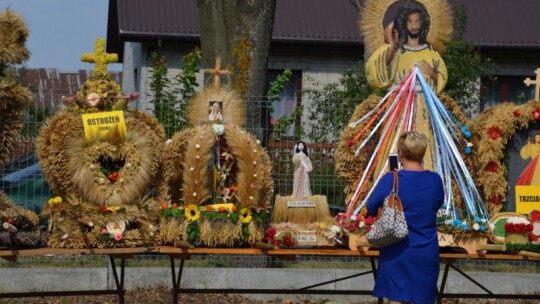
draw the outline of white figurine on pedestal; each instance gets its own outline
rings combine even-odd
[[[292,160],[294,167],[293,192],[292,197],[302,198],[311,196],[310,184],[309,177],[308,173],[312,171],[312,165],[309,157],[307,153],[307,146],[302,142],[298,142],[294,148],[295,152],[293,156]]]

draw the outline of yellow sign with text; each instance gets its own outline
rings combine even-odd
[[[515,186],[516,198],[516,212],[522,214],[529,214],[532,210],[537,209],[535,210],[540,210],[540,185],[521,185],[519,186]]]
[[[217,210],[220,208],[218,207],[222,207],[226,210],[228,210],[232,212],[232,209],[234,205],[231,203],[222,203],[218,204],[214,204],[210,205],[213,209]]]
[[[98,137],[99,138],[103,137],[109,132],[116,129],[125,139],[126,133],[126,128],[123,111],[110,111],[108,112],[101,112],[85,114],[82,115],[85,137],[88,140]]]

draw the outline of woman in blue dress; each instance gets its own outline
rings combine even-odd
[[[441,178],[438,174],[424,169],[422,163],[428,142],[427,137],[419,132],[414,131],[402,133],[398,141],[398,158],[403,168],[398,172],[399,190],[398,194],[401,199],[410,235],[403,240],[390,246],[380,249],[379,266],[374,289],[372,296],[389,299],[390,303],[435,303],[437,294],[437,283],[439,272],[439,249],[437,236],[436,215],[444,200],[444,188]],[[368,214],[375,215],[392,189],[393,175],[390,171],[380,180],[367,204]]]

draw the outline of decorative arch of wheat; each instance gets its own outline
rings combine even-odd
[[[165,154],[166,180],[170,187],[181,189],[181,198],[186,204],[203,205],[211,198],[210,186],[208,182],[208,163],[211,159],[216,142],[216,136],[212,133],[212,125],[204,125],[195,128],[187,129],[178,133],[173,137],[172,142],[166,149]],[[242,207],[251,208],[268,208],[273,194],[273,182],[271,176],[271,164],[270,159],[263,147],[259,143],[255,137],[238,126],[233,124],[225,124],[224,140],[235,158],[237,167],[236,183],[237,187],[237,198]],[[170,200],[170,195],[165,194],[163,189],[158,195],[161,201]],[[179,163],[178,158],[184,159]]]
[[[472,135],[471,140],[476,149],[474,161],[474,180],[485,200],[486,200],[488,209],[492,216],[496,214],[502,209],[507,197],[508,186],[507,171],[508,169],[505,163],[505,153],[508,143],[518,130],[528,128],[530,124],[534,123],[533,112],[540,111],[540,101],[535,100],[531,100],[526,103],[520,104],[515,104],[511,102],[504,102],[490,108],[475,118],[471,123],[471,131]],[[488,134],[491,129],[499,129],[500,136],[490,137]],[[488,171],[488,164],[491,164],[492,169]]]

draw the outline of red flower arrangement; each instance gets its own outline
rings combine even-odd
[[[287,246],[293,246],[295,244],[295,240],[293,239],[291,234],[289,233],[284,233],[282,239],[283,244]]]
[[[497,206],[499,206],[502,202],[502,196],[499,194],[494,194],[489,197],[489,202],[494,205]]]
[[[359,214],[351,217],[344,213],[339,213],[335,218],[336,223],[338,227],[340,227],[343,233],[344,231],[347,236],[350,233],[361,233],[365,231],[369,231],[372,225],[376,218],[371,216],[367,215],[365,217]]]
[[[520,112],[517,108],[516,110],[515,110],[512,112],[513,116],[518,117],[519,117],[521,113]]]
[[[504,228],[506,232],[516,233],[525,233],[533,231],[533,225],[527,220],[523,218],[515,217],[508,219],[504,226]]]
[[[268,243],[272,244],[280,248],[287,247],[291,247],[295,245],[296,243],[296,235],[292,230],[280,231],[279,233],[275,227],[271,227],[267,229],[266,237],[263,239]]]
[[[536,108],[532,113],[532,118],[537,121],[540,121],[540,108]]]
[[[486,170],[490,172],[496,172],[498,169],[498,164],[494,161],[490,161],[490,162],[486,164],[485,169]]]
[[[500,137],[501,135],[501,133],[500,129],[496,126],[491,126],[487,131],[489,137],[494,140]]]
[[[364,221],[364,222],[366,225],[366,230],[368,231],[370,230],[372,225],[376,220],[378,218],[371,216],[367,216]]]

